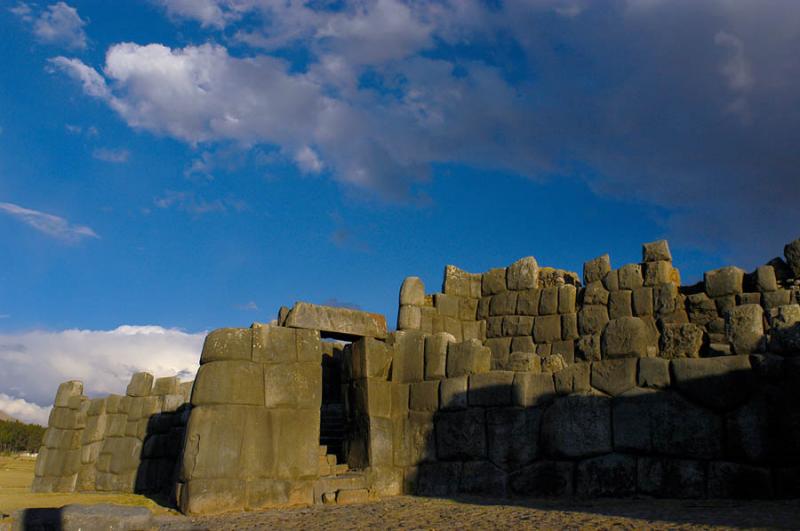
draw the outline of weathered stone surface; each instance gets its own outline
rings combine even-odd
[[[538,457],[538,440],[541,417],[541,408],[494,408],[487,411],[487,429],[488,457],[491,462],[505,470],[515,470],[530,463]]]
[[[694,324],[688,323],[675,324],[665,323],[662,328],[660,342],[660,355],[667,359],[688,357],[693,358],[699,357],[701,348],[703,344],[703,329]]]
[[[532,372],[536,373],[541,372],[541,358],[532,352],[512,352],[506,365],[506,370],[521,372]]]
[[[496,363],[500,366],[504,366],[508,361],[512,346],[512,338],[508,337],[504,338],[496,338],[486,339],[485,346],[490,349],[491,353],[492,363]]]
[[[546,455],[575,458],[611,452],[612,446],[611,423],[611,406],[609,398],[587,394],[572,394],[555,400],[543,415],[541,438]]]
[[[481,292],[482,296],[497,294],[507,289],[506,282],[506,268],[493,268],[482,275],[482,288]]]
[[[596,334],[600,334],[603,330],[609,321],[608,311],[605,305],[589,305],[582,307],[578,314],[578,328],[579,332],[582,336]]]
[[[579,338],[578,327],[577,314],[573,313],[561,315],[561,331],[563,340],[576,340]]]
[[[481,406],[486,407],[507,406],[512,404],[512,386],[515,373],[511,371],[492,371],[480,374],[472,374],[469,378],[469,383],[468,402],[470,406]]]
[[[795,278],[800,277],[800,239],[797,239],[787,244],[784,248],[784,254],[787,264],[791,270]]]
[[[490,317],[486,320],[487,326],[487,338],[493,339],[498,338],[503,336],[503,328],[502,328],[505,317]]]
[[[286,319],[286,327],[318,330],[327,336],[346,340],[361,337],[369,337],[384,338],[388,335],[385,318],[381,315],[346,308],[317,305],[298,301],[293,307]]]
[[[669,361],[661,358],[640,358],[638,370],[638,384],[640,387],[663,388],[668,387],[670,383]]]
[[[731,266],[721,268],[704,273],[705,292],[712,298],[730,295],[735,295],[742,292],[744,273],[742,269]]]
[[[694,405],[674,392],[635,389],[613,399],[614,451],[631,451],[703,459],[719,458],[722,451],[723,425],[721,418],[705,409]]]
[[[537,287],[538,281],[538,264],[534,257],[530,256],[518,260],[508,267],[506,276],[507,284],[507,288],[511,290],[523,290]]]
[[[542,356],[542,372],[550,372],[554,373],[559,371],[567,367],[567,364],[562,355],[554,354],[546,354]],[[548,347],[551,345],[547,345]]]
[[[563,314],[574,314],[576,310],[577,288],[572,285],[565,285],[558,288],[558,313]]]
[[[211,514],[244,509],[246,505],[246,480],[238,479],[217,478],[213,479],[198,478],[187,481],[183,487],[183,493],[181,497],[181,511],[185,514],[190,515]]]
[[[68,505],[56,511],[44,511],[40,509],[28,509],[22,512],[19,520],[24,523],[25,529],[57,529],[67,531],[98,529],[109,529],[125,531],[133,531],[150,529],[152,525],[152,513],[145,507],[137,507],[107,504],[103,503],[94,505]]]
[[[446,369],[447,351],[449,343],[455,342],[455,338],[451,334],[443,333],[440,333],[425,337],[424,353],[425,359],[425,380],[431,380],[444,378],[446,374]]]
[[[505,472],[490,462],[486,461],[471,461],[463,463],[460,487],[458,491],[469,494],[484,494],[494,496],[505,496],[507,476]]]
[[[418,467],[417,476],[415,480],[414,494],[422,496],[449,496],[457,493],[461,482],[462,470],[462,463],[424,463]]]
[[[740,407],[726,414],[725,418],[726,436],[726,455],[730,458],[754,462],[767,460],[770,455],[777,455],[777,448],[772,443],[772,438],[780,438],[779,430],[774,424],[775,414],[766,396],[762,394],[755,396],[749,401]]]
[[[503,320],[502,331],[504,336],[531,336],[534,322],[534,317],[526,316],[506,316]]]
[[[558,311],[558,293],[559,287],[554,286],[541,289],[538,312],[538,315],[543,316],[556,314]]]
[[[460,376],[458,377],[446,378],[440,381],[440,405],[441,409],[465,409],[467,406],[468,376]]]
[[[552,373],[537,373],[517,372],[514,377],[512,395],[515,406],[530,407],[545,404],[551,401],[556,395]]]
[[[566,461],[540,461],[521,469],[509,475],[509,488],[516,495],[542,497],[571,496],[573,492],[573,485],[574,467],[573,463]]]
[[[642,493],[658,497],[681,498],[701,498],[705,496],[705,490],[706,474],[704,465],[701,461],[641,456],[638,460],[638,489]]]
[[[150,395],[153,384],[154,378],[151,374],[144,372],[140,372],[132,375],[130,382],[127,387],[126,392],[127,396],[137,397]]]
[[[765,340],[763,324],[763,311],[760,306],[751,304],[736,307],[727,312],[725,319],[726,334],[736,354],[748,354],[763,350]]]
[[[422,309],[418,306],[404,305],[399,307],[397,325],[397,330],[422,329]]]
[[[619,289],[631,290],[639,288],[643,286],[643,280],[641,268],[640,264],[627,264],[618,269]]]
[[[647,316],[653,314],[653,289],[650,287],[644,287],[633,290],[632,295],[632,311],[634,316]]]
[[[484,347],[478,340],[471,340],[459,343],[451,343],[448,345],[447,364],[447,376],[450,377],[484,373],[489,371],[491,367],[492,352],[488,347]]]
[[[398,383],[408,383],[422,381],[424,377],[424,334],[418,331],[405,330],[393,333],[390,337],[388,343],[393,346],[394,354],[392,368],[392,381]]]
[[[637,368],[637,359],[633,358],[627,358],[625,359],[613,359],[600,361],[596,361],[591,364],[591,385],[596,389],[613,396],[620,394],[636,386]]]
[[[635,457],[621,454],[610,454],[584,460],[578,463],[576,471],[576,494],[580,496],[599,497],[615,497],[628,496],[634,494],[636,490],[637,464]]]
[[[434,306],[441,316],[459,318],[459,312],[461,297],[452,295],[438,293],[433,295]]]
[[[424,381],[410,384],[410,399],[409,406],[411,410],[418,411],[437,411],[439,407],[439,381]]]
[[[69,402],[70,398],[82,396],[83,390],[83,383],[77,380],[71,380],[60,384],[56,393],[54,404],[55,407],[69,407]]]
[[[610,258],[608,254],[605,254],[584,263],[583,270],[583,276],[585,284],[601,280],[611,271]]]
[[[758,267],[755,273],[755,280],[757,288],[760,292],[770,292],[778,290],[778,285],[774,267],[770,265],[764,265],[759,267]]]
[[[586,361],[589,362],[599,360],[601,359],[601,336],[598,334],[580,336],[576,342],[576,360]]]
[[[536,349],[531,336],[512,337],[511,347],[510,348],[511,352],[526,352],[535,353]]]
[[[800,352],[800,305],[796,304],[790,304],[771,309],[769,312],[769,322],[771,329],[771,334],[770,349],[777,352],[784,353],[795,353]]]
[[[653,354],[652,350],[651,337],[643,320],[637,317],[626,317],[609,321],[603,332],[601,341],[603,356],[610,358],[637,357],[647,357]]]
[[[553,373],[553,378],[557,394],[566,394],[590,391],[590,368],[588,363],[578,363],[566,367]]]
[[[535,288],[523,291],[517,292],[517,304],[516,313],[519,315],[523,315],[534,316],[538,315],[538,310],[540,302],[541,290]]]
[[[705,293],[698,293],[696,294],[691,294],[687,296],[687,306],[690,322],[702,326],[706,326],[711,322],[718,318],[716,306],[713,300],[708,297]]]
[[[667,283],[680,284],[680,279],[678,270],[672,266],[672,263],[667,261],[658,261],[656,262],[650,262],[643,264],[643,277],[645,286],[655,286]]]
[[[668,244],[667,240],[660,240],[642,244],[642,257],[643,262],[672,261],[671,253]]]
[[[307,362],[302,363],[268,364],[263,367],[264,406],[269,407],[284,407],[304,409],[319,409],[321,402],[321,363]],[[244,403],[252,404],[252,402],[239,402],[231,400],[226,403]],[[257,391],[253,388],[251,397],[257,397]],[[243,380],[239,383],[243,386],[251,384]],[[247,376],[250,376],[252,369],[247,369]],[[211,403],[224,403],[226,402],[207,402]],[[387,382],[382,382],[387,386]]]
[[[618,270],[612,270],[602,279],[602,283],[607,291],[614,291],[619,290],[619,279]]]
[[[455,266],[448,264],[445,268],[443,285],[442,289],[443,293],[478,299],[481,295],[481,275],[466,272]]]
[[[436,441],[434,437],[434,414],[427,412],[410,411],[407,418],[398,418],[394,420],[396,424],[393,431],[394,435],[394,464],[398,466],[410,466],[436,459]],[[440,412],[436,416],[444,414]]]
[[[780,289],[772,292],[766,292],[762,294],[757,293],[751,294],[742,294],[745,295],[753,295],[754,300],[750,303],[757,304],[762,304],[764,308],[768,310],[777,307],[790,304],[792,301],[793,303],[791,290]],[[740,304],[747,304],[744,301]]]
[[[551,356],[561,356],[567,364],[573,364],[575,357],[574,355],[575,349],[574,341],[568,340],[570,341],[557,341],[552,344]]]
[[[163,377],[155,379],[153,387],[152,394],[161,396],[171,394],[178,394],[180,382],[177,377]]]
[[[192,397],[192,405],[233,404],[264,405],[264,390],[265,384],[264,373],[261,365],[248,361],[216,361],[202,365],[197,375]],[[278,386],[291,387],[292,381],[269,381],[270,387]]]
[[[535,318],[533,329],[533,334],[534,338],[537,343],[552,343],[561,340],[561,317],[558,315],[541,315]]]
[[[435,419],[436,425],[435,429],[437,452],[438,457],[443,460],[477,460],[486,458],[486,442],[484,409],[472,409],[448,412],[440,412]]]
[[[600,281],[596,281],[588,284],[582,291],[582,303],[584,306],[593,305],[601,305],[605,306],[608,302],[609,292]]]
[[[486,321],[480,320],[482,321],[461,321],[463,340],[477,339],[478,340],[483,341],[487,338],[486,329]]]
[[[609,299],[609,315],[612,320],[623,317],[629,317],[633,316],[632,301],[632,290],[619,290],[617,291],[611,292]]]
[[[213,361],[236,360],[251,360],[253,339],[251,329],[241,328],[223,328],[211,331],[205,339],[201,355],[200,362],[202,364]]]
[[[674,385],[689,398],[707,407],[715,409],[729,409],[747,400],[754,384],[749,357],[744,355],[711,358],[689,359],[676,359],[671,361],[671,366]]]
[[[769,498],[773,496],[772,482],[769,469],[728,462],[713,462],[709,464],[708,483],[708,496],[712,498],[733,498],[752,499]]]
[[[419,277],[412,276],[405,278],[401,286],[399,297],[399,303],[401,306],[406,305],[423,306],[425,301],[425,289],[424,284]]]

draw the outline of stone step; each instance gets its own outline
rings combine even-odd
[[[340,475],[320,478],[314,483],[314,495],[315,503],[319,504],[323,503],[323,494],[329,493],[329,503],[332,494],[334,500],[336,493],[340,490],[367,489],[368,487],[366,476],[359,472],[348,471]]]
[[[328,453],[327,450],[328,450],[327,445],[320,445],[319,447],[319,451],[318,455],[323,456],[327,454]]]
[[[369,491],[365,488],[358,488],[356,489],[341,489],[337,491],[336,498],[336,504],[346,505],[347,504],[364,503],[369,501]]]

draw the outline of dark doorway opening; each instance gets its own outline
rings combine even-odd
[[[347,462],[345,451],[345,443],[347,436],[347,414],[343,388],[344,381],[343,376],[343,352],[347,345],[341,342],[322,341],[322,401],[320,421],[320,445],[327,446],[327,454],[335,455],[339,463]]]

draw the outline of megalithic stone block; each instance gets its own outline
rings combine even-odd
[[[287,316],[286,327],[319,330],[324,336],[346,340],[350,340],[360,337],[373,337],[382,339],[387,337],[387,329],[385,317],[382,315],[344,308],[317,305],[298,301]]]
[[[61,383],[57,391],[54,403],[54,407],[68,407],[70,398],[82,395],[83,391],[83,383],[76,380]]]
[[[523,290],[537,287],[538,283],[538,264],[534,257],[530,256],[518,260],[512,264],[507,268],[506,277],[507,288],[511,290]]]
[[[399,299],[400,305],[408,305],[421,306],[424,304],[425,296],[425,288],[422,281],[419,277],[415,277],[408,277],[404,280],[400,290],[400,295]]]
[[[137,397],[148,396],[151,392],[154,379],[153,375],[145,372],[140,372],[132,375],[130,382],[127,387],[126,394],[131,397]]]

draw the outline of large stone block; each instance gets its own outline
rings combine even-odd
[[[612,358],[639,357],[648,357],[654,354],[654,347],[651,336],[644,321],[637,317],[626,317],[609,321],[602,334],[601,344],[604,357]]]
[[[473,374],[469,376],[469,383],[468,402],[470,406],[482,406],[487,407],[511,405],[512,399],[512,386],[515,373],[511,371],[492,371],[479,374]]]
[[[619,454],[610,454],[584,460],[578,463],[576,471],[576,494],[580,496],[593,497],[615,497],[630,496],[636,492],[637,465],[636,458],[632,456]]]
[[[579,361],[588,361],[586,362],[596,361],[601,359],[601,338],[600,334],[594,334],[590,335],[585,335],[578,338],[575,344],[575,358]]]
[[[412,276],[405,278],[401,286],[399,297],[399,305],[409,305],[420,306],[424,305],[425,299],[425,288],[422,280],[418,277]]]
[[[548,287],[541,290],[538,311],[538,315],[542,316],[555,314],[558,313],[559,295],[559,287],[555,286]]]
[[[461,482],[462,468],[462,463],[424,463],[418,467],[417,475],[415,481],[413,492],[418,495],[423,496],[433,496],[440,497],[453,495],[457,493]]]
[[[575,340],[579,339],[577,314],[573,313],[569,314],[565,314],[561,315],[561,331],[563,340]]]
[[[463,463],[462,468],[461,480],[459,491],[468,494],[483,494],[497,497],[506,495],[506,488],[507,476],[505,472],[490,462],[486,461],[470,461]]]
[[[185,483],[182,489],[181,504],[181,512],[187,515],[203,515],[227,512],[244,509],[247,504],[247,489],[245,480],[239,479],[217,478],[219,479],[193,479]]]
[[[764,265],[759,267],[758,267],[755,273],[755,281],[757,289],[761,292],[772,292],[778,290],[778,285],[774,267],[770,265]]]
[[[643,264],[643,277],[645,286],[655,286],[667,283],[671,283],[675,285],[680,285],[680,275],[678,269],[673,267],[671,262],[667,261],[657,261]]]
[[[364,378],[378,378],[387,379],[392,362],[392,353],[385,342],[378,339],[368,338],[362,338],[352,343],[351,353],[352,375],[353,379]]]
[[[489,314],[492,316],[498,316],[513,315],[515,312],[518,294],[514,292],[505,291],[492,296],[490,304]]]
[[[64,407],[56,407],[51,410],[49,417],[48,426],[59,429],[74,430],[85,427],[86,415],[82,415],[80,411]]]
[[[576,311],[577,289],[574,285],[565,285],[558,288],[558,313],[563,314],[574,314]]]
[[[487,431],[488,457],[491,462],[505,470],[515,470],[532,462],[538,457],[538,438],[542,412],[540,408],[492,408],[487,411]]]
[[[642,249],[643,262],[668,261],[672,261],[671,253],[668,244],[667,240],[660,240],[643,244]]]
[[[488,271],[482,275],[482,290],[481,292],[482,296],[493,295],[501,292],[507,290],[506,281],[506,268],[495,268]]]
[[[126,391],[126,395],[130,397],[141,397],[150,395],[153,385],[154,379],[153,375],[145,372],[140,372],[132,375],[130,382],[127,387]]]
[[[438,293],[433,295],[434,306],[441,316],[459,318],[459,309],[462,298],[458,296]]]
[[[424,375],[426,380],[431,380],[444,378],[446,374],[446,369],[447,351],[449,343],[455,342],[455,338],[450,334],[442,333],[424,337],[424,361],[425,362]]]
[[[578,331],[583,336],[587,335],[600,334],[604,329],[609,320],[607,308],[605,305],[588,305],[582,307],[578,313]]]
[[[722,268],[707,272],[704,275],[705,292],[712,298],[738,294],[743,291],[743,287],[744,271],[738,267],[728,266]]]
[[[632,303],[632,290],[619,290],[617,291],[611,292],[609,299],[609,315],[611,319],[615,319],[623,317],[628,317],[633,316]]]
[[[484,347],[478,340],[471,340],[458,343],[450,343],[448,347],[447,364],[447,376],[451,377],[489,372],[491,366],[492,352],[488,347]]]
[[[638,264],[627,264],[618,269],[619,289],[627,290],[631,290],[639,288],[643,286],[643,280],[641,266]]]
[[[320,363],[307,362],[302,363],[267,364],[263,366],[263,391],[264,401],[261,403],[267,407],[283,407],[303,409],[319,409],[321,404],[322,382],[322,368]],[[252,403],[250,402],[228,402],[232,403]],[[253,397],[258,396],[254,389]]]
[[[407,418],[394,418],[394,466],[414,466],[423,462],[436,460],[436,440],[434,436],[434,413],[411,411]],[[437,416],[444,414],[440,412]]]
[[[204,364],[198,371],[192,396],[192,405],[234,404],[264,405],[264,391],[265,381],[262,365],[248,361],[217,361]],[[285,382],[284,385],[291,386],[292,382]],[[277,385],[271,382],[271,386]]]
[[[800,352],[800,305],[796,304],[789,304],[769,310],[769,322],[771,329],[771,333],[770,350],[782,353],[795,353]]]
[[[581,302],[585,306],[592,305],[600,305],[604,306],[608,304],[609,292],[600,281],[595,281],[586,285],[586,287],[582,289]]]
[[[593,362],[591,365],[591,385],[596,389],[613,396],[621,394],[630,389],[636,386],[637,370],[637,359],[633,358],[626,358],[624,359],[613,359]]]
[[[513,338],[509,337],[503,338],[493,338],[485,340],[485,346],[491,350],[491,362],[500,366],[505,366],[507,363],[512,348]]]
[[[82,396],[83,390],[83,383],[76,380],[71,380],[60,384],[56,393],[54,404],[55,407],[69,407],[69,402],[70,398]]]
[[[519,315],[523,315],[534,316],[538,315],[538,311],[541,297],[541,290],[536,288],[519,292],[517,296],[517,304],[516,313]]]
[[[653,288],[649,287],[644,287],[633,290],[632,295],[632,312],[634,316],[648,316],[652,315],[654,310],[653,293]]]
[[[699,357],[701,348],[703,344],[703,329],[697,325],[689,323],[683,323],[677,324],[665,323],[662,328],[660,342],[660,355],[666,359],[681,358],[695,358]]]
[[[405,305],[400,307],[398,311],[397,326],[397,330],[424,329],[423,325],[422,308],[418,306]]]
[[[538,273],[539,269],[538,264],[534,257],[530,256],[518,260],[512,264],[507,268],[506,279],[507,288],[510,290],[523,290],[537,287],[538,283]]]
[[[587,394],[574,394],[555,399],[551,406],[545,411],[542,422],[542,444],[547,455],[574,458],[606,453],[610,452],[612,448],[611,415],[611,406],[609,398]]]
[[[180,381],[178,377],[162,377],[156,379],[153,387],[152,394],[157,395],[178,394]]]
[[[800,278],[800,239],[797,239],[787,244],[784,248],[784,255],[786,259],[786,262],[795,278]]]
[[[614,451],[631,451],[652,454],[652,453],[700,459],[711,459],[721,456],[723,432],[722,419],[704,408],[696,406],[673,392],[635,389],[613,399]]]
[[[86,444],[97,441],[101,441],[105,437],[107,425],[108,416],[104,414],[103,415],[91,416],[87,417],[86,426],[82,433],[82,442]]]
[[[559,394],[565,394],[585,392],[590,391],[590,368],[588,363],[576,363],[554,372],[553,377],[556,392]]]
[[[705,496],[706,473],[704,463],[700,461],[680,459],[641,456],[638,460],[638,488],[641,493],[661,498],[701,498]]]
[[[754,385],[754,375],[751,369],[749,357],[744,355],[711,358],[689,359],[676,359],[671,361],[671,366],[674,385],[684,394],[692,400],[712,409],[730,409],[746,401],[749,397]]]
[[[534,338],[537,343],[552,343],[561,340],[561,317],[558,315],[541,315],[537,317],[536,316],[533,328],[533,334]]]
[[[303,302],[297,302],[287,316],[285,326],[292,328],[301,328],[321,331],[327,336],[339,339],[350,340],[360,337],[375,337],[383,340],[387,335],[385,316],[347,308],[316,305]]]
[[[568,461],[540,461],[521,469],[509,475],[509,489],[515,494],[523,496],[546,497],[553,497],[572,496],[573,490],[574,464]]]
[[[602,280],[611,270],[610,258],[608,254],[605,254],[584,263],[583,272],[584,283],[587,284],[593,282]]]
[[[530,336],[532,333],[534,321],[535,317],[525,316],[507,316],[503,318],[502,331],[503,335],[508,337],[517,336]]]
[[[729,462],[713,462],[709,464],[708,483],[708,495],[712,498],[729,498],[756,499],[771,498],[773,494],[772,480],[769,469]]]
[[[738,354],[748,354],[763,350],[765,341],[763,323],[763,311],[760,306],[753,304],[738,306],[728,311],[725,315],[725,322],[726,334],[733,348],[733,351]]]
[[[433,412],[439,410],[439,380],[419,382],[410,384],[410,399],[409,406],[411,410],[418,411],[428,411]]]
[[[438,458],[442,460],[478,460],[486,458],[486,435],[484,410],[479,408],[465,410],[441,412],[436,415],[435,422],[436,445]]]
[[[252,347],[253,341],[251,329],[239,328],[223,328],[212,331],[208,334],[205,339],[201,355],[200,362],[202,364],[213,361],[238,360],[251,360],[252,356]]]
[[[541,358],[532,352],[512,352],[509,357],[505,370],[520,372],[532,372],[536,373],[541,372]]]
[[[468,376],[458,376],[460,377],[446,378],[440,381],[440,407],[443,409],[465,409],[468,404],[467,396],[468,390]]]
[[[447,265],[445,268],[443,285],[442,289],[443,293],[478,299],[481,297],[481,291],[482,275],[478,274],[468,273],[453,265]]]
[[[392,381],[398,383],[408,383],[420,381],[424,380],[424,334],[419,331],[406,330],[393,333],[389,339],[389,343],[393,346],[394,352],[394,356],[392,368]]]
[[[718,318],[718,313],[714,301],[704,293],[699,293],[695,294],[691,294],[687,296],[687,307],[689,318],[691,323],[701,326],[705,326]]]
[[[726,437],[726,456],[739,461],[744,460],[752,462],[765,461],[771,456],[778,454],[778,449],[773,440],[781,438],[780,430],[774,420],[776,415],[774,404],[770,404],[770,400],[765,395],[761,394],[755,396],[748,402],[735,410],[731,411],[725,416]]]
[[[638,384],[640,387],[665,388],[670,385],[669,361],[661,358],[640,358],[638,370]]]
[[[530,407],[548,403],[553,400],[556,394],[552,373],[517,372],[514,377],[512,393],[513,403],[518,406],[525,407]]]

